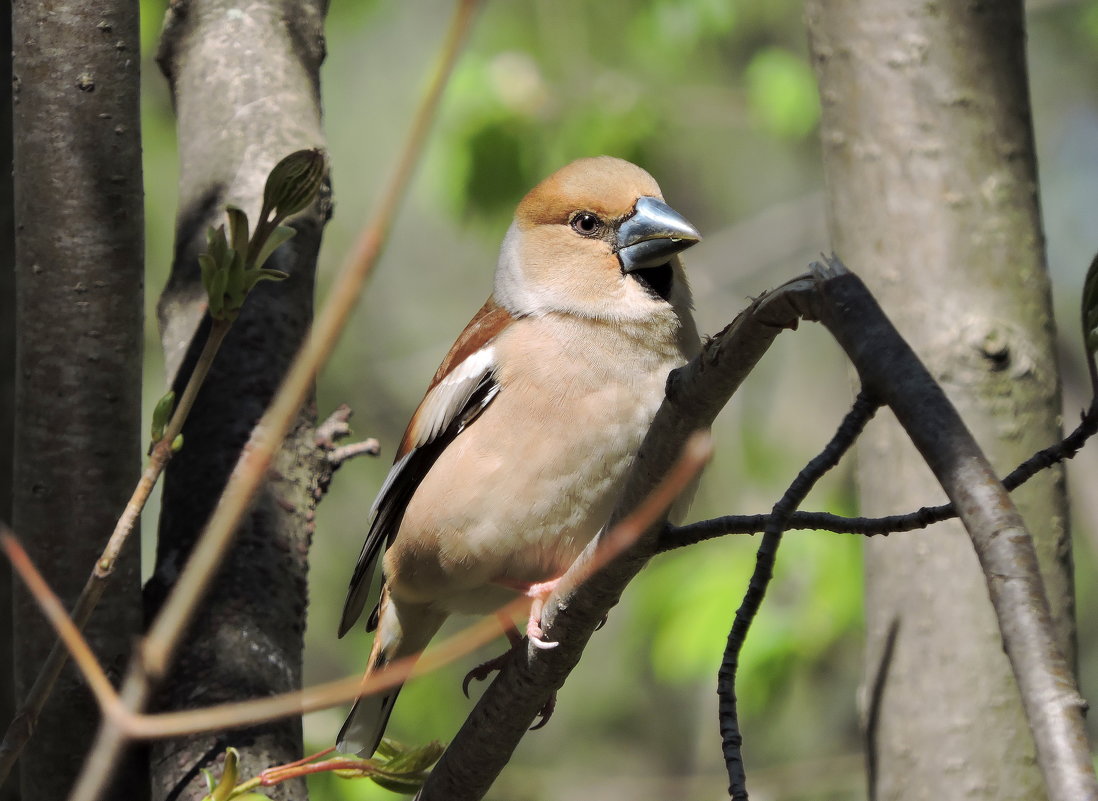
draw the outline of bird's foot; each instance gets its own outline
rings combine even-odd
[[[469,698],[468,688],[471,681],[485,681],[493,672],[502,671],[512,657],[514,653],[522,644],[522,638],[512,619],[507,614],[497,613],[497,617],[504,633],[510,644],[509,650],[498,656],[488,660],[469,671],[463,680],[462,689],[465,697]]]
[[[497,583],[518,591],[532,599],[526,630],[528,641],[537,648],[543,650],[548,650],[558,646],[559,642],[547,641],[544,636],[544,632],[541,626],[541,617],[546,601],[559,584],[560,577],[545,582],[529,583],[500,580]]]
[[[530,731],[541,729],[547,724],[555,709],[556,699],[556,691],[553,691],[538,713],[538,720],[530,727]]]
[[[471,681],[485,681],[492,673],[503,670],[512,658],[516,648],[512,647],[505,652],[476,666],[466,674],[461,685],[464,696],[469,699],[469,686]]]
[[[502,614],[498,616],[504,633],[511,644],[506,652],[484,662],[470,670],[463,679],[462,688],[465,697],[469,698],[468,688],[471,681],[484,681],[494,672],[503,670],[522,646],[522,637],[511,618]],[[538,730],[546,725],[553,713],[556,701],[555,690],[549,697],[538,713],[538,720],[529,730]],[[538,625],[535,629],[539,639],[543,633]],[[548,643],[548,648],[556,647],[557,643]],[[527,636],[530,637],[530,622],[527,626]],[[554,587],[556,582],[547,582],[553,584]],[[536,619],[532,616],[531,621]]]

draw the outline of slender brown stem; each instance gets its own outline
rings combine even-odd
[[[66,611],[63,604],[34,565],[25,550],[7,526],[0,522],[0,546],[52,625],[80,668],[86,682],[102,708],[106,709],[116,702],[117,697],[105,673],[100,666],[92,650]]]
[[[130,712],[130,704],[152,689],[145,674],[136,673],[133,681],[128,681],[121,698],[112,687],[88,645],[18,543],[6,528],[0,528],[0,544],[65,644],[114,725],[106,734],[117,747],[130,738],[155,739],[244,726],[322,709],[405,682],[415,666],[423,674],[450,663],[498,637],[500,632],[497,618],[508,620],[527,611],[531,600],[521,596],[436,645],[422,655],[397,660],[364,681],[358,674],[291,693],[206,708],[150,715]],[[600,547],[592,551],[590,560],[578,561],[561,584],[564,589],[581,584],[628,548],[657,520],[698,473],[711,455],[712,447],[708,433],[697,434],[688,441],[681,457],[666,478],[631,512],[600,539]]]

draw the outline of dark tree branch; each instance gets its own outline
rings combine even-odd
[[[790,516],[820,478],[836,465],[853,444],[880,405],[863,390],[858,396],[833,437],[824,448],[797,476],[773,508],[764,532],[764,537],[757,553],[756,566],[729,633],[722,663],[717,675],[718,711],[724,756],[729,777],[729,794],[734,801],[747,800],[746,776],[742,756],[742,736],[739,728],[735,684],[741,651],[751,625],[760,607],[771,579],[779,545]]]
[[[890,407],[959,512],[981,563],[1004,644],[1037,748],[1038,760],[1051,801],[1075,801],[1098,799],[1098,789],[1082,715],[1085,704],[1075,684],[1073,673],[1059,647],[1032,539],[1009,496],[951,403],[886,317],[860,280],[833,258],[826,266],[814,265],[821,278],[821,320],[852,359],[865,389]]]
[[[958,517],[952,502],[941,505],[921,508],[911,513],[872,518],[843,516],[822,512],[796,512],[788,516],[783,530],[816,530],[872,536],[882,536],[925,528],[932,524]],[[772,514],[724,516],[680,526],[667,526],[660,534],[658,549],[660,553],[729,534],[754,534],[763,532],[772,520]],[[1093,402],[1083,414],[1081,422],[1073,432],[1061,442],[1039,451],[1016,468],[1001,481],[1006,491],[1014,491],[1043,470],[1075,456],[1089,438],[1098,432],[1098,404]]]

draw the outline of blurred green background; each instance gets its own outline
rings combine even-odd
[[[312,561],[307,677],[310,683],[346,675],[363,667],[369,644],[366,635],[334,636],[351,562],[358,554],[368,509],[407,419],[453,338],[489,293],[496,251],[517,200],[543,176],[576,157],[607,153],[636,161],[657,176],[669,201],[699,227],[706,240],[687,255],[700,329],[715,334],[754,296],[801,271],[827,244],[817,139],[818,105],[799,3],[788,0],[699,0],[504,2],[486,2],[447,96],[427,154],[379,269],[318,388],[321,416],[343,401],[354,407],[356,436],[379,436],[384,456],[343,467],[320,511]],[[496,800],[726,798],[716,717],[715,676],[731,620],[754,562],[755,540],[729,537],[659,558],[634,582],[562,691],[550,726],[526,738],[491,794]],[[774,584],[747,643],[739,686],[750,784],[755,799],[864,799],[858,716],[862,626],[860,542],[847,535],[795,533],[784,543]],[[322,87],[337,206],[322,249],[320,296],[370,210],[403,137],[451,12],[448,3],[335,0],[330,11]],[[1029,50],[1048,246],[1063,344],[1068,424],[1077,419],[1086,383],[1076,344],[1076,304],[1083,273],[1098,242],[1098,2],[1031,2]],[[812,325],[782,338],[715,426],[717,450],[689,519],[767,510],[793,475],[830,435],[850,399],[849,372],[836,347]],[[155,301],[170,264],[178,171],[170,97],[152,59],[166,0],[143,0],[145,161],[148,261],[146,409],[163,393],[163,369],[155,323]],[[1082,680],[1087,695],[1098,685],[1095,589],[1098,499],[1093,491],[1098,460],[1093,447],[1072,463]],[[459,693],[463,672],[503,647],[503,640],[448,670],[415,680],[402,694],[389,733],[408,742],[450,738],[471,706]],[[815,491],[806,507],[853,514],[849,465],[842,466]],[[368,782],[319,777],[312,786],[316,799],[394,798]],[[306,717],[307,751],[331,744],[346,710],[336,709]],[[146,561],[158,511],[154,503],[145,517]]]

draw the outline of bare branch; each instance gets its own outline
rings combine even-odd
[[[818,530],[867,536],[882,536],[925,528],[932,524],[957,517],[952,503],[929,507],[923,507],[913,512],[874,518],[848,517],[822,512],[795,512],[787,518],[784,530]],[[729,534],[754,534],[763,532],[771,520],[770,514],[724,516],[679,526],[668,526],[661,532],[658,549],[660,553]],[[1035,453],[1001,481],[1006,491],[1013,491],[1043,470],[1075,456],[1089,438],[1098,432],[1098,402],[1097,398],[1084,413],[1078,427],[1060,442]]]
[[[729,633],[722,663],[717,675],[718,710],[723,749],[729,778],[729,794],[732,799],[745,801],[748,797],[741,748],[743,739],[739,728],[735,684],[740,654],[750,627],[760,607],[771,579],[781,537],[789,518],[821,476],[833,468],[854,443],[881,404],[862,391],[856,398],[852,408],[844,418],[835,434],[820,453],[801,471],[773,508],[757,556],[756,566]]]
[[[1051,801],[1098,799],[1098,789],[1082,716],[1085,704],[1076,687],[1072,671],[1059,649],[1032,539],[1017,510],[950,401],[887,319],[862,283],[834,258],[825,265],[813,265],[820,278],[821,318],[854,363],[865,389],[888,404],[956,507],[972,541],[984,573],[1006,651],[1014,673],[1037,748],[1038,760]]]

